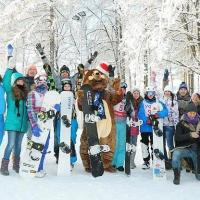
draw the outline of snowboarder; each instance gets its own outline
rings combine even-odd
[[[124,97],[121,102],[114,106],[114,113],[116,128],[116,140],[115,151],[113,156],[112,165],[119,171],[124,171],[124,166],[125,154],[126,148],[125,150],[126,142],[126,117],[125,104],[126,100],[125,95],[126,97],[126,92],[127,84],[124,82],[122,82],[120,87],[121,87]]]
[[[189,103],[185,109],[186,113],[182,116],[176,127],[175,138],[175,148],[173,154],[172,161],[172,165],[174,173],[174,178],[173,183],[177,185],[180,184],[181,161],[182,158],[188,157],[192,159],[196,178],[200,181],[200,172],[196,170],[198,166],[199,168],[199,164],[197,164],[199,161],[199,157],[197,157],[197,152],[199,155],[200,140],[199,136],[200,128],[200,118],[198,114],[197,113],[197,109],[194,103]]]
[[[139,134],[139,127],[137,126],[135,126],[134,122],[138,122],[138,111],[139,105],[143,99],[142,95],[141,97],[140,94],[140,90],[138,88],[134,88],[132,91],[133,100],[132,105],[133,105],[133,109],[134,109],[130,114],[133,124],[131,126],[131,136],[130,141],[131,139],[131,144],[133,144],[136,148],[137,144],[137,138]],[[135,163],[134,159],[135,160],[136,151],[133,151],[130,156],[130,161],[131,169],[134,169],[136,167]]]
[[[152,153],[153,151],[153,133],[152,135],[153,130],[152,123],[155,119],[159,118],[163,118],[167,116],[168,115],[168,111],[167,108],[164,103],[163,103],[156,98],[156,93],[154,87],[150,86],[146,88],[146,91],[144,99],[139,105],[138,118],[143,121],[143,124],[141,126],[141,142],[142,154],[144,162],[142,168],[143,169],[149,169],[150,167],[150,161],[149,144],[150,142]],[[163,105],[163,110],[153,114],[151,114],[151,108],[152,104],[157,103],[157,102]]]

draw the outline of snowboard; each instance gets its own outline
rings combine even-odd
[[[99,140],[97,130],[96,121],[98,121],[98,117],[95,115],[95,111],[93,108],[93,94],[92,89],[90,85],[89,85],[86,84],[81,87],[81,90],[83,90],[84,95],[82,104],[82,108],[84,116],[84,125],[86,129],[87,134],[88,146],[88,151],[90,160],[91,168],[91,172],[93,177],[95,177],[102,176],[104,172],[104,168],[103,163],[101,157],[101,153],[104,149],[103,146],[99,145]]]
[[[62,92],[61,93],[61,122],[60,135],[59,154],[58,167],[57,171],[57,175],[60,176],[68,175],[70,172],[70,155],[71,151],[70,147],[71,133],[71,126],[72,110],[74,102],[74,96],[72,92],[70,91],[64,91]]]
[[[166,179],[166,175],[165,164],[164,156],[163,139],[163,119],[161,118],[153,118],[159,109],[161,111],[163,108],[161,103],[153,103],[151,107],[151,115],[153,119],[152,119],[153,137],[153,178],[159,180]]]
[[[60,95],[58,92],[54,91],[47,91],[45,94],[42,105],[42,109],[43,107],[45,109],[37,114],[38,124],[39,127],[42,131],[39,137],[35,137],[33,134],[31,140],[28,140],[24,156],[23,157],[20,166],[20,175],[24,177],[35,177],[36,173],[38,170],[39,165],[42,155],[44,147],[45,144],[53,126],[53,122],[56,112],[55,107],[54,109],[55,104],[59,104],[60,102]]]

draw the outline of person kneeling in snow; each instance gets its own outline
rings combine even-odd
[[[198,114],[197,113],[197,109],[194,103],[189,103],[187,107],[186,108],[186,113],[181,117],[180,121],[177,125],[176,127],[175,138],[175,149],[173,153],[172,161],[172,165],[174,173],[174,178],[173,183],[177,185],[180,184],[180,177],[181,163],[181,159],[186,157],[192,159],[196,178],[200,181],[200,172],[199,165],[197,168],[197,163],[199,156],[200,148],[200,139],[199,135],[200,131],[200,118]]]

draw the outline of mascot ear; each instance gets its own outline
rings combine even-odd
[[[112,84],[114,89],[117,90],[121,89],[120,88],[120,82],[121,82],[119,78],[117,78],[113,80],[113,84]]]

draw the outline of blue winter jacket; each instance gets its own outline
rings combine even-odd
[[[140,103],[139,107],[138,116],[139,119],[143,121],[143,123],[140,128],[141,133],[149,132],[153,133],[152,126],[147,124],[148,117],[146,116],[145,111],[144,104],[146,100],[146,103],[151,104],[158,103],[162,104],[163,110],[158,112],[158,114],[157,112],[159,118],[163,118],[167,116],[168,116],[168,110],[166,106],[163,102],[157,100],[153,101],[149,101],[146,99],[145,99]]]
[[[5,111],[6,104],[5,99],[5,91],[2,84],[0,84],[0,115],[3,115]]]
[[[13,73],[13,70],[11,69],[7,69],[3,78],[3,85],[5,89],[7,96],[7,113],[5,123],[5,130],[10,131],[15,131],[23,133],[27,132],[28,126],[28,116],[26,106],[26,101],[24,100],[20,100],[19,103],[19,108],[16,107],[15,101],[13,97],[13,94],[12,87],[14,83],[18,78],[23,77],[23,75],[19,73]]]

